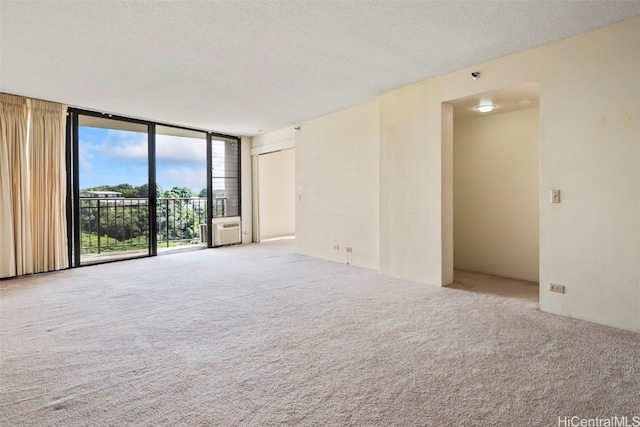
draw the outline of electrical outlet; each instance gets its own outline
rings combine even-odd
[[[552,292],[560,293],[564,294],[565,292],[565,286],[563,285],[551,283],[549,285],[549,290]]]
[[[334,245],[333,248],[335,250],[339,250],[340,249],[339,245]]]
[[[346,247],[346,252],[351,253],[352,251],[352,247]]]

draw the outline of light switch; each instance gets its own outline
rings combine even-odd
[[[560,203],[561,201],[561,191],[556,189],[557,190],[551,190],[550,193],[550,199],[551,203]]]

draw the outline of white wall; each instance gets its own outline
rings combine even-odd
[[[543,310],[640,332],[640,78],[640,48],[640,17],[632,20],[556,44],[544,50],[545,67],[541,76],[541,221],[541,283],[556,282],[567,286],[567,294],[563,295],[541,291],[541,306]],[[562,189],[562,204],[549,204],[548,191],[554,188]]]
[[[640,17],[606,28],[479,65],[384,94],[381,99],[391,112],[381,111],[381,195],[402,194],[398,208],[381,214],[381,241],[394,242],[390,250],[381,252],[380,263],[384,273],[440,285],[445,284],[440,265],[446,265],[447,251],[438,249],[436,244],[447,219],[436,215],[453,186],[443,185],[441,195],[436,189],[453,170],[453,162],[433,159],[437,152],[445,149],[437,124],[441,119],[440,104],[449,100],[538,80],[541,92],[540,123],[540,306],[542,310],[640,332],[640,127],[640,49],[636,48],[640,35]],[[562,204],[549,204],[548,191],[554,188],[563,190]],[[566,294],[549,293],[548,282],[565,284]],[[404,159],[405,170],[398,171],[385,165],[398,163]],[[468,75],[475,70],[482,71],[482,78],[474,82]],[[391,229],[383,224],[389,221],[402,226]],[[441,248],[446,248],[447,242],[440,241]]]
[[[442,261],[442,232],[441,197],[442,193],[441,158],[442,154],[441,137],[441,104],[432,100],[440,99],[440,82],[436,79],[405,87],[383,94],[380,99],[380,269],[383,274],[433,284],[441,284],[443,276]]]
[[[296,139],[296,190],[297,196],[296,219],[296,248],[299,253],[346,263],[348,255],[351,264],[374,269],[378,268],[379,252],[378,248],[379,240],[378,168],[379,164],[378,121],[379,108],[376,101],[303,123]],[[354,252],[347,254],[345,247],[352,247]],[[339,245],[339,250],[334,250],[335,245]]]
[[[447,284],[453,282],[453,272],[454,264],[453,250],[454,202],[452,192],[442,191],[441,196],[442,207],[441,208],[441,227],[442,251],[441,258],[442,262],[441,269],[441,283]],[[442,165],[453,165],[453,106],[442,102],[441,107],[441,141]],[[442,189],[453,188],[453,176],[450,170],[446,168],[441,168]]]
[[[539,277],[539,205],[539,166],[538,161],[539,121],[537,108],[524,110],[453,122],[453,140],[454,154],[454,268],[480,272],[537,282]]]
[[[640,332],[640,134],[640,48],[640,17],[612,26],[384,93],[374,102],[303,123],[297,141],[296,187],[303,200],[298,201],[297,224],[298,251],[305,254],[345,262],[344,253],[332,250],[332,244],[354,245],[354,258],[368,251],[360,265],[378,269],[385,274],[440,286],[451,283],[453,260],[452,206],[453,182],[453,160],[448,115],[442,104],[450,100],[534,81],[540,82],[540,254],[540,306],[542,310]],[[562,204],[549,204],[548,190],[555,188],[562,189]],[[566,294],[549,293],[549,281],[566,285]],[[483,73],[477,82],[470,78],[471,70]]]
[[[295,235],[295,149],[289,149],[270,153],[258,155],[258,207],[260,240],[278,237]]]

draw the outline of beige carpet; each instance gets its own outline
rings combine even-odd
[[[372,271],[292,254],[292,243],[284,241],[175,254],[3,281],[0,285],[1,426],[273,426],[558,426],[558,416],[600,417],[640,415],[640,335],[539,312],[533,300],[437,287],[386,278]]]

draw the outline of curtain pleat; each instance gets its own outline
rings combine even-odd
[[[68,268],[66,206],[65,119],[67,107],[60,104],[37,100],[28,100],[30,107],[29,161],[30,169],[30,209],[34,273]]]
[[[19,96],[0,94],[0,266],[0,277],[9,277],[17,275],[32,273],[31,243],[28,195],[28,176],[26,150],[26,142],[27,118],[26,99]]]
[[[13,234],[12,188],[10,174],[12,170],[9,153],[9,135],[13,135],[15,127],[19,124],[16,113],[19,108],[15,98],[0,93],[0,241],[0,277],[8,277],[16,275],[15,262],[15,242]]]
[[[16,275],[15,266],[15,242],[13,236],[13,218],[11,200],[10,161],[9,160],[7,130],[9,120],[3,100],[0,100],[0,277],[10,277]]]

